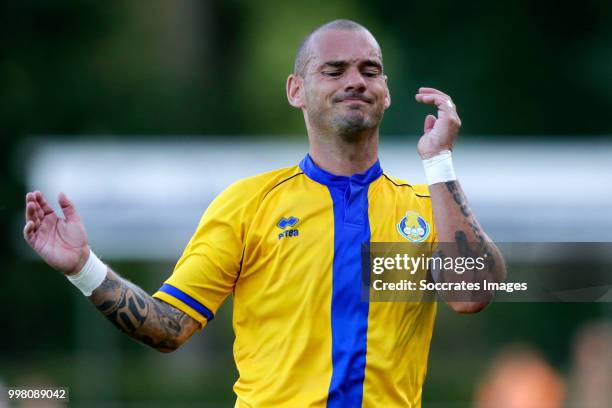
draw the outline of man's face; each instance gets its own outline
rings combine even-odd
[[[366,30],[342,30],[332,29],[320,32],[310,39],[310,57],[307,62],[304,83],[304,102],[308,120],[319,129],[328,130],[349,137],[367,129],[378,127],[383,116],[384,111],[390,104],[389,93],[386,81],[386,77],[383,73],[380,49],[374,38]]]

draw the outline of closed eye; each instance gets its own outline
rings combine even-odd
[[[337,77],[343,74],[342,73],[341,71],[324,71],[323,74],[324,75],[326,76]]]

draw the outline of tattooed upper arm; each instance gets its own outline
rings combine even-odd
[[[102,285],[95,290],[90,298],[98,310],[112,323],[121,330],[132,337],[160,351],[168,352],[175,350],[193,334],[200,324],[194,319],[167,303],[152,297],[137,286],[123,279],[110,270]]]

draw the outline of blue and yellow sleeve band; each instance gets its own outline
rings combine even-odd
[[[200,323],[202,328],[206,325],[208,321],[214,319],[214,315],[212,311],[188,294],[177,288],[176,287],[166,283],[152,296],[165,302],[182,311]]]

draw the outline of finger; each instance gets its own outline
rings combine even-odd
[[[424,93],[422,94],[431,93],[438,94],[446,97],[450,99],[451,99],[450,96],[441,91],[434,88],[428,87],[420,87],[418,91],[418,93]]]
[[[449,108],[455,111],[455,114],[457,111],[456,106],[453,102],[451,97],[443,92],[440,91],[434,88],[425,87],[421,87],[420,89],[419,87],[419,94],[428,95],[426,94],[440,95],[447,99],[446,104]],[[457,119],[459,119],[457,114]]]
[[[26,222],[32,221],[33,222],[37,225],[40,221],[38,217],[38,212],[36,208],[36,204],[35,203],[31,201],[27,203],[26,208]]]
[[[28,221],[24,227],[23,231],[23,235],[24,239],[28,242],[32,242],[31,241],[34,235],[35,229],[35,225],[33,221]]]
[[[26,222],[27,220],[28,214],[27,207],[29,202],[34,201],[33,194],[34,193],[28,192],[25,197],[25,212]]]
[[[436,121],[436,117],[435,116],[430,114],[431,115],[427,115],[424,122],[424,133],[426,133],[430,131],[434,126]]]
[[[425,101],[429,101],[426,103],[432,103],[438,105],[443,105],[447,107],[455,107],[451,100],[448,96],[435,93],[417,93],[414,97],[418,100]]]
[[[73,204],[63,192],[60,192],[58,196],[58,201],[59,203],[65,218],[68,221],[80,221],[80,218]]]
[[[423,103],[436,105],[438,109],[438,120],[443,120],[445,124],[447,124],[455,128],[461,127],[461,121],[453,105],[449,101],[446,97],[436,94],[416,94],[416,100]]]
[[[49,214],[54,213],[54,211],[50,206],[44,197],[44,196],[41,191],[38,191],[34,192],[35,197],[39,205],[43,211],[44,215],[48,215]]]
[[[419,102],[432,105],[436,105],[439,111],[444,112],[448,114],[452,114],[454,110],[454,104],[449,104],[449,100],[448,98],[438,94],[416,94],[415,99]]]
[[[34,191],[33,195],[34,197],[34,201],[36,205],[36,209],[38,217],[41,221],[44,218],[45,214],[39,202],[38,201],[37,196],[42,194],[41,192],[37,190],[38,191]]]
[[[458,119],[455,106],[450,99],[444,96],[437,94],[417,94],[415,97],[416,100],[422,103],[436,105],[439,111],[449,115],[454,116]]]

